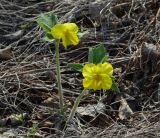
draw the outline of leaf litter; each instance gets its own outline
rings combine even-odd
[[[2,55],[1,61],[0,90],[0,129],[1,137],[7,137],[11,136],[18,137],[25,137],[35,135],[35,137],[103,137],[160,137],[160,101],[159,97],[160,77],[160,10],[160,4],[158,0],[130,1],[131,0],[113,1],[100,1],[93,0],[85,1],[81,0],[75,1],[66,0],[60,1],[59,0],[53,1],[48,0],[42,1],[31,0],[29,1],[25,0],[21,1],[17,0],[0,0],[0,47]],[[54,51],[55,49],[53,45],[42,41],[43,33],[36,23],[36,19],[42,12],[50,12],[56,14],[59,18],[61,22],[74,22],[78,24],[81,31],[87,31],[80,43],[76,48],[60,49],[60,56],[62,72],[62,83],[64,90],[66,109],[66,115],[68,115],[71,107],[82,88],[81,82],[82,78],[80,73],[68,68],[67,63],[83,63],[87,61],[88,48],[98,44],[103,43],[109,55],[108,59],[115,67],[115,75],[119,85],[119,88],[123,95],[123,99],[119,99],[116,93],[112,91],[106,92],[95,92],[89,91],[89,94],[83,98],[78,109],[75,117],[74,124],[71,124],[65,132],[63,132],[64,118],[58,114],[58,98],[57,87],[55,79],[55,58]],[[38,129],[34,127],[36,123]],[[24,119],[21,115],[25,115]]]

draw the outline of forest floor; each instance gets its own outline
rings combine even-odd
[[[61,137],[68,138],[160,138],[160,2],[157,0],[65,0],[0,0],[0,96],[0,138],[23,138],[27,137],[44,138],[57,138]],[[109,61],[114,67],[114,75],[118,84],[123,97],[112,91],[102,92],[103,91],[96,92],[90,91],[82,99],[72,124],[68,125],[67,129],[63,131],[66,117],[67,117],[76,98],[82,90],[82,77],[81,73],[70,69],[67,65],[69,63],[87,63],[88,48],[103,43],[109,55]],[[42,41],[43,33],[42,29],[38,25],[36,21],[39,14],[49,12],[57,15],[61,23],[68,22],[75,22],[79,27],[81,32],[85,31],[89,32],[82,37],[78,46],[65,49],[60,46],[60,60],[65,104],[67,107],[64,117],[58,113],[58,105],[59,103],[55,73],[55,49],[53,44]]]

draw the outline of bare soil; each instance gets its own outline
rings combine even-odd
[[[0,0],[0,95],[0,137],[5,138],[13,137],[18,138],[32,137],[39,138],[57,138],[61,137],[68,138],[149,138],[156,138],[160,137],[160,2],[156,0],[76,0]],[[63,129],[66,119],[70,112],[76,98],[83,88],[82,85],[82,77],[81,73],[70,69],[67,65],[69,63],[87,63],[88,48],[97,45],[103,42],[109,55],[109,61],[114,65],[114,73],[121,92],[126,102],[123,104],[119,95],[111,90],[106,92],[94,92],[90,90],[86,96],[81,101],[79,106],[88,110],[92,107],[101,103],[103,110],[95,110],[93,114],[85,112],[84,114],[77,112],[72,124],[68,125],[65,131]],[[61,23],[68,22],[76,22],[81,32],[86,31],[90,32],[82,37],[79,46],[69,48],[65,50],[61,45],[60,49],[60,57],[63,89],[66,108],[64,116],[58,114],[58,96],[55,72],[55,49],[53,44],[47,43],[40,39],[44,36],[43,32],[36,22],[36,17],[45,12],[50,12],[57,15]],[[131,110],[133,114],[128,114],[128,106]]]

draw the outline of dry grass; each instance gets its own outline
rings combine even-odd
[[[1,134],[9,136],[11,130],[15,132],[14,137],[25,137],[34,123],[40,125],[36,135],[38,137],[77,137],[88,138],[92,137],[101,138],[113,137],[117,138],[121,137],[132,138],[160,137],[160,69],[160,4],[158,0],[128,0],[86,1],[81,0],[75,1],[64,0],[62,1],[57,1],[48,0],[44,1],[30,0],[0,0],[0,49],[4,48],[8,46],[12,48],[13,57],[5,61],[1,59],[0,66],[0,116]],[[82,77],[80,73],[71,70],[67,67],[67,63],[78,62],[83,63],[87,62],[87,58],[88,48],[97,44],[103,42],[109,54],[109,61],[115,66],[115,75],[119,84],[120,89],[134,113],[130,119],[120,120],[118,114],[119,104],[114,104],[117,100],[117,95],[111,92],[103,93],[101,100],[98,93],[91,92],[87,97],[82,100],[81,106],[85,106],[89,104],[95,104],[102,100],[106,107],[104,115],[106,123],[99,119],[83,118],[77,114],[74,123],[64,132],[61,130],[64,124],[63,117],[57,114],[58,106],[57,86],[55,79],[55,64],[54,45],[41,41],[43,34],[41,30],[35,21],[38,15],[44,12],[51,12],[59,16],[60,22],[76,22],[80,28],[81,32],[88,29],[89,33],[83,37],[80,44],[76,47],[65,50],[62,48],[60,49],[61,57],[62,80],[66,104],[71,107],[76,97],[80,92],[82,88],[81,83]],[[19,122],[12,115],[24,114],[24,118],[23,122]]]

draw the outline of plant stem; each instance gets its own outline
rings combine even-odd
[[[55,40],[56,54],[56,69],[57,77],[58,89],[59,99],[60,107],[61,113],[63,111],[63,107],[64,103],[63,98],[63,94],[61,80],[60,68],[59,55],[59,40],[57,40],[56,42]]]
[[[86,89],[84,89],[77,98],[72,109],[68,119],[66,123],[67,125],[70,121],[71,123],[71,121],[73,118],[75,114],[77,108],[79,104],[81,99],[84,95],[86,93]]]

